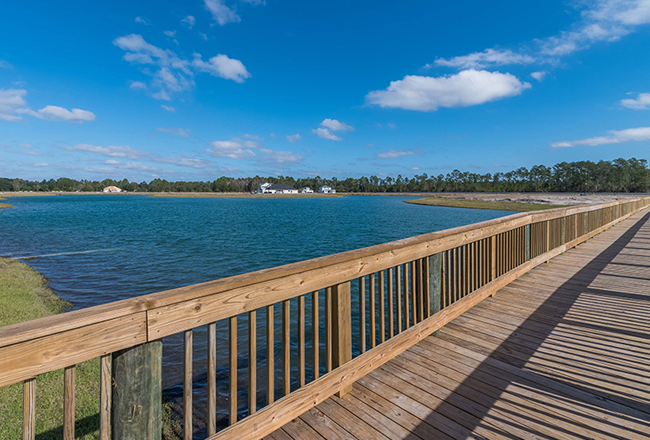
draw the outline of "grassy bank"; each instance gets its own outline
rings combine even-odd
[[[9,208],[13,206],[14,205],[4,203],[0,203],[0,209],[7,208]],[[4,198],[0,197],[0,201],[2,201],[7,200]]]
[[[527,212],[564,207],[565,205],[544,204],[524,203],[520,202],[500,201],[469,200],[461,199],[439,198],[432,197],[428,198],[404,201],[407,203],[420,205],[439,206],[478,209],[498,210],[507,211]]]

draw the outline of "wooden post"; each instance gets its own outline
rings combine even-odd
[[[496,236],[492,236],[491,239],[491,255],[490,262],[491,268],[490,277],[490,281],[492,281],[496,279],[496,260],[497,256],[496,251]],[[494,297],[494,293],[493,293],[489,296]]]
[[[429,311],[430,315],[433,315],[441,310],[442,296],[442,265],[443,257],[442,253],[438,253],[429,257],[428,273],[429,295],[430,300],[429,307]],[[440,332],[437,331],[432,334],[436,335]]]
[[[561,243],[559,244],[564,245],[566,242],[566,217],[563,217],[561,220]]]
[[[589,232],[588,217],[588,213],[584,213],[584,235],[588,234]]]
[[[351,319],[351,303],[350,282],[346,282],[332,287],[332,328],[333,332],[332,343],[332,369],[341,366],[352,359]],[[337,393],[337,397],[341,397],[351,391],[352,386],[348,386]]]
[[[112,362],[112,402],[111,431],[113,440],[160,440],[162,435],[162,399],[161,378],[162,340],[158,340],[113,353]]]
[[[525,226],[525,261],[529,261],[531,257],[531,226],[530,224]]]

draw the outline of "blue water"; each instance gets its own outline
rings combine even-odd
[[[73,303],[76,309],[327,255],[508,215],[510,212],[410,205],[403,202],[405,197],[360,196],[302,199],[159,198],[136,195],[63,195],[54,197],[26,197],[9,199],[14,208],[0,210],[0,256],[37,258],[26,262],[47,277],[53,290],[61,297]],[[181,340],[176,336],[164,340],[164,385],[169,396],[180,394]],[[200,329],[195,334],[195,392],[200,406],[205,384],[205,331]],[[220,336],[218,342],[220,379],[226,380],[226,338]],[[241,378],[246,374],[246,357],[240,356]],[[258,334],[263,336],[264,314],[260,313]],[[239,320],[241,335],[246,335],[246,318]],[[245,385],[242,381],[240,402],[246,402]],[[226,409],[225,396],[220,389],[219,403]],[[265,383],[262,367],[258,383]],[[244,342],[242,337],[239,348],[244,351]],[[227,329],[219,327],[219,335]],[[259,401],[264,402],[263,391]]]

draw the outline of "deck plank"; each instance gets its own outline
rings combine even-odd
[[[268,437],[276,439],[438,439],[451,440],[472,438],[477,439],[644,439],[650,436],[650,213],[642,211],[573,249],[532,270],[444,327],[437,336],[430,336],[356,382],[351,392],[343,398],[332,397]]]

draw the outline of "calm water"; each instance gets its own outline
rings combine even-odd
[[[420,206],[403,203],[405,197],[355,196],[321,199],[239,199],[157,198],[135,195],[107,196],[68,195],[53,197],[34,197],[12,198],[13,209],[0,210],[0,255],[12,257],[40,257],[27,262],[50,280],[51,287],[63,298],[72,302],[76,309],[276,266],[508,215],[510,212]],[[165,338],[164,385],[168,395],[174,397],[181,393],[181,338]],[[199,329],[195,334],[195,392],[198,403],[196,411],[200,413],[205,384],[205,329]],[[225,328],[219,327],[219,378],[227,381],[225,366],[227,354]],[[244,316],[239,322],[241,336],[246,335],[247,322]],[[241,379],[246,373],[246,360],[244,354],[240,358]],[[263,335],[264,313],[258,314],[259,336]],[[220,408],[227,408],[226,397],[222,392],[219,397]],[[241,403],[246,402],[245,382],[241,382]],[[261,338],[258,344],[262,357],[265,343]],[[265,383],[262,364],[258,383]],[[240,337],[240,349],[244,352],[244,340]],[[266,398],[262,390],[259,403]],[[281,329],[279,319],[275,329]]]

